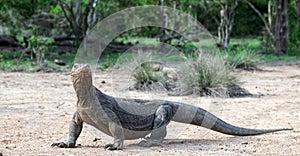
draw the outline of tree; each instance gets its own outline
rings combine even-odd
[[[222,7],[220,11],[220,23],[218,29],[218,44],[222,46],[223,48],[227,49],[229,48],[230,38],[230,37],[232,30],[234,24],[235,10],[238,5],[238,0],[229,0],[229,3],[228,0],[221,0],[221,5]]]
[[[274,12],[274,7],[272,7],[273,5],[273,0],[268,0],[268,8],[267,17],[265,17],[265,15],[257,9],[253,3],[248,0],[244,0],[245,3],[256,13],[263,22],[268,35],[270,38],[270,45],[275,51],[274,40],[274,28],[273,24]]]
[[[34,0],[30,1],[26,0],[18,0],[20,1],[12,0],[3,0],[1,1],[0,2],[0,26],[3,27],[7,28],[8,31],[4,34],[13,35],[22,35],[23,32],[30,29],[38,27],[44,23],[40,21],[43,20],[47,20],[44,15],[46,15],[44,13],[48,12],[52,4],[52,1],[40,0]],[[42,19],[40,19],[34,18],[40,15],[45,17]]]
[[[86,33],[89,27],[96,24],[98,20],[98,17],[95,11],[98,0],[69,0],[71,1],[63,0],[59,0],[59,4],[62,10],[64,15],[69,23],[75,36],[77,40],[77,41],[82,40]]]
[[[300,0],[295,0],[295,7],[296,15],[298,19],[298,25],[300,29]]]
[[[276,13],[275,34],[275,54],[279,55],[283,55],[288,53],[288,40],[289,34],[288,15],[288,10],[289,0],[277,0],[275,1]]]

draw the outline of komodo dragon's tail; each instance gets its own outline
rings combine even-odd
[[[241,136],[245,136],[256,135],[274,132],[281,131],[290,130],[294,130],[291,128],[271,129],[251,129],[234,126],[220,119],[214,115],[205,110],[198,107],[197,106],[197,111],[195,113],[193,119],[192,117],[192,121],[183,121],[186,119],[176,117],[174,118],[178,118],[173,121],[175,121],[187,123],[190,122],[190,124],[201,126],[218,132],[230,135]]]

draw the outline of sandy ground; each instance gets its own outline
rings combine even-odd
[[[257,96],[253,97],[239,98],[225,98],[197,97],[193,95],[182,97],[169,97],[165,94],[161,93],[157,95],[151,93],[131,92],[125,92],[123,88],[111,90],[112,83],[117,88],[122,85],[121,77],[118,82],[111,83],[111,72],[97,72],[95,79],[95,85],[105,92],[117,96],[126,96],[142,98],[160,98],[179,101],[189,103],[206,109],[228,122],[235,125],[251,128],[287,128],[292,127],[294,130],[256,136],[242,137],[234,137],[214,132],[200,127],[184,125],[173,123],[168,127],[168,135],[162,147],[143,148],[136,145],[140,140],[135,140],[125,141],[125,149],[120,151],[109,151],[102,148],[113,139],[107,136],[86,124],[77,142],[80,146],[78,148],[68,149],[50,148],[51,143],[59,141],[66,141],[68,137],[68,128],[72,115],[75,110],[76,96],[71,85],[70,76],[66,73],[6,73],[0,72],[0,151],[4,156],[9,155],[300,155],[300,65],[285,66],[261,66],[262,71],[239,71],[237,73],[243,83],[243,87]],[[92,142],[95,137],[100,138],[100,141]]]

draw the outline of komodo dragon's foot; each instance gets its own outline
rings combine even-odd
[[[115,144],[107,144],[107,146],[106,144],[104,148],[110,150],[121,150],[122,148],[122,147],[114,145]]]
[[[61,142],[57,142],[59,143],[55,143],[51,144],[51,147],[55,147],[66,148],[75,148],[75,144],[67,142],[68,143]]]

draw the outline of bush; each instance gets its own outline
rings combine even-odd
[[[133,72],[132,75],[135,81],[135,87],[136,89],[140,89],[145,90],[145,89],[151,87],[149,86],[159,82],[161,79],[162,81],[162,77],[158,76],[160,75],[155,74],[156,69],[152,65],[150,62],[145,62],[136,67]]]
[[[133,88],[139,90],[151,90],[158,89],[158,90],[162,89],[163,85],[161,81],[162,81],[162,77],[158,74],[157,74],[161,67],[161,63],[156,60],[158,59],[153,57],[151,52],[148,53],[138,52],[127,56],[124,56],[124,58],[120,60],[118,60],[118,63],[123,66],[124,66],[124,62],[126,64],[127,68],[131,68],[128,70],[131,70],[131,75],[134,81]]]
[[[51,50],[51,46],[49,46],[55,43],[53,42],[55,42],[53,38],[46,37],[40,36],[31,36],[29,40],[28,41],[28,47],[33,50],[37,58],[37,63],[39,67],[41,67],[45,56],[46,52],[49,52]]]
[[[134,84],[133,85],[134,89],[138,90],[147,91],[172,91],[176,86],[177,77],[175,67],[174,69],[175,63],[177,66],[179,62],[182,61],[180,56],[176,55],[177,54],[172,55],[168,55],[160,53],[154,52],[147,52],[143,53],[139,52],[137,54],[133,55],[133,58],[128,62],[132,62],[132,65],[126,66],[132,69],[131,74],[134,80]]]
[[[234,75],[233,76],[232,67],[218,54],[213,55],[206,53],[200,53],[198,57],[195,59],[190,60],[188,64],[179,69],[179,75],[181,75],[179,79],[181,85],[179,90],[182,92],[192,91],[194,93],[198,93],[202,95],[225,96],[228,95],[228,91],[230,86],[238,85],[238,82]]]

